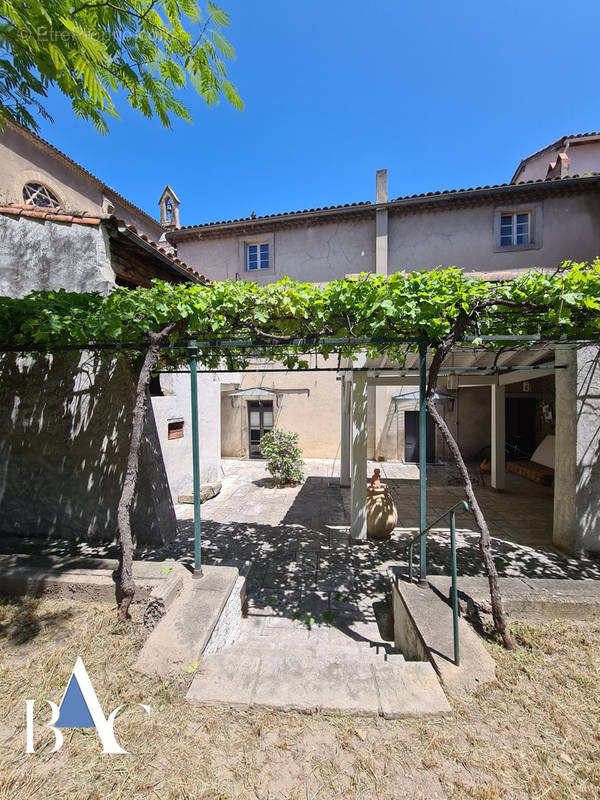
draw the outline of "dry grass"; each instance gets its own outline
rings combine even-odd
[[[511,798],[598,798],[600,782],[600,623],[555,622],[533,628],[522,624],[513,626],[521,647],[511,654],[489,645],[498,665],[498,682],[469,698],[453,698],[453,719],[397,721],[275,713],[267,711],[240,712],[191,706],[184,699],[186,676],[179,682],[152,681],[132,671],[130,666],[144,636],[139,619],[119,631],[114,629],[114,612],[110,607],[46,600],[0,601],[0,798],[31,800],[121,800],[172,799],[224,800],[231,798],[322,800],[334,798],[476,798],[480,800]],[[95,731],[81,729],[66,731],[63,749],[52,755],[53,735],[36,728],[37,753],[25,755],[25,698],[49,698],[59,702],[77,655],[82,656],[105,713],[124,702],[147,702],[153,707],[151,719],[133,709],[119,717],[115,727],[118,739],[131,755],[102,755]]]

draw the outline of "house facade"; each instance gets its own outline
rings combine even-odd
[[[286,277],[302,281],[324,282],[369,272],[386,275],[399,271],[457,266],[489,280],[509,277],[531,268],[554,268],[567,259],[587,261],[600,254],[600,140],[594,135],[563,140],[522,162],[510,184],[389,199],[385,169],[376,175],[375,201],[254,218],[216,222],[170,230],[166,237],[185,261],[221,280],[248,280],[267,283]],[[257,428],[265,430],[261,414],[282,427],[298,431],[305,456],[334,457],[339,454],[340,385],[334,373],[320,373],[318,390],[305,375],[263,373],[229,376],[223,383],[222,416],[222,452],[223,456],[250,457]],[[412,414],[417,408],[416,394],[380,387],[369,390],[369,458],[411,460],[415,458]],[[490,406],[482,390],[463,390],[459,403],[451,396],[444,405],[448,421],[469,460],[478,460],[489,443]],[[511,397],[537,400],[540,408],[549,402],[554,390],[552,377],[510,388]],[[533,439],[537,444],[548,431],[548,424],[538,414]],[[433,459],[443,460],[449,457],[441,440],[436,439]],[[527,178],[533,167],[544,173],[542,178]],[[586,169],[586,174],[573,174],[572,165]],[[566,147],[572,163],[559,159]],[[554,176],[557,160],[564,172]]]
[[[97,291],[105,295],[117,287],[149,286],[154,278],[175,282],[206,282],[205,277],[182,262],[163,236],[177,217],[177,199],[168,186],[160,199],[162,223],[152,218],[37,135],[9,124],[0,138],[0,295],[18,297],[35,290]],[[33,411],[9,434],[13,401],[26,408],[25,388],[38,385],[31,378],[37,367],[25,361],[20,366],[4,357],[3,374],[13,376],[3,384],[3,409],[8,415],[0,444],[5,469],[0,479],[0,514],[4,533],[27,521],[30,532],[106,538],[116,528],[115,502],[123,443],[128,442],[126,417],[130,410],[131,371],[123,364],[96,363],[97,375],[91,375],[87,367],[95,360],[87,353],[76,363],[56,357],[48,366],[50,378],[44,384],[48,409],[57,408],[53,390],[82,382],[85,408],[95,413],[65,408],[65,420],[50,423],[47,413],[43,437],[38,432],[32,440]],[[184,374],[163,374],[152,381],[152,409],[147,422],[144,473],[149,491],[140,502],[137,528],[141,540],[158,540],[158,532],[174,526],[173,500],[192,487],[190,377]],[[200,375],[200,434],[204,447],[200,479],[211,484],[220,478],[220,394],[218,382],[210,375]],[[86,445],[105,455],[97,462],[81,455]],[[52,505],[58,497],[69,513],[52,518]],[[156,525],[144,521],[144,509],[153,508]],[[98,407],[94,397],[112,398],[104,411]],[[93,465],[103,477],[98,485],[88,474]],[[75,457],[59,460],[64,443]],[[31,490],[36,493],[39,515],[30,501]],[[104,414],[108,428],[106,441],[101,429]]]
[[[173,228],[166,237],[185,261],[221,280],[249,280],[264,284],[283,278],[322,283],[367,272],[386,275],[399,271],[457,266],[487,281],[506,279],[532,268],[553,270],[565,260],[590,261],[600,255],[600,136],[589,134],[561,139],[522,161],[509,184],[389,199],[386,170],[377,172],[374,201]],[[510,457],[527,461],[547,435],[557,439],[554,543],[571,552],[600,551],[600,515],[592,493],[600,490],[599,462],[600,440],[594,387],[598,384],[598,368],[590,350],[555,353],[551,350],[504,356],[504,364],[543,366],[546,371],[515,372],[502,385],[486,378],[443,382],[438,404],[466,459],[478,463],[505,446]],[[273,425],[298,432],[304,456],[342,458],[344,405],[341,382],[335,372],[286,373],[266,371],[222,376],[221,426],[223,456],[256,457],[261,436]],[[375,368],[368,382],[366,456],[373,459],[419,462],[416,379],[404,374],[387,386]],[[450,456],[435,429],[430,424],[427,461],[446,462]],[[493,470],[492,484],[502,489],[503,481],[498,470]],[[469,368],[485,362],[473,355]]]
[[[178,197],[169,185],[160,198],[160,221],[154,220],[55,148],[33,134],[11,126],[0,139],[4,154],[0,175],[0,224],[4,229],[0,243],[0,292],[16,295],[38,288],[109,291],[116,285],[135,287],[170,273],[175,280],[225,279],[269,283],[284,277],[321,283],[369,272],[379,274],[456,265],[488,281],[509,278],[531,268],[553,269],[566,259],[589,261],[600,254],[600,136],[595,134],[566,137],[522,160],[509,184],[389,199],[386,170],[377,172],[374,201],[180,227]],[[564,370],[532,372],[491,387],[488,379],[442,383],[438,403],[467,460],[478,462],[499,442],[498,413],[502,407],[502,440],[518,457],[527,459],[546,435],[555,434],[557,448],[566,458],[557,460],[554,540],[571,552],[600,549],[599,519],[592,500],[600,486],[597,471],[600,442],[594,393],[598,375],[592,356],[563,350],[555,355],[549,351],[501,355],[505,363],[518,363],[520,367],[558,364]],[[342,458],[343,389],[335,361],[313,363],[329,371],[285,372],[273,365],[256,364],[253,371],[200,376],[202,481],[218,481],[220,456],[258,457],[261,436],[273,426],[298,432],[305,457]],[[368,380],[366,456],[380,460],[418,461],[419,445],[416,424],[418,401],[415,378],[403,373],[395,381],[383,381],[375,367]],[[173,497],[191,487],[191,452],[188,375],[161,375],[152,402],[159,443]],[[427,457],[430,462],[446,462],[450,456],[435,430],[430,429]],[[51,209],[66,208],[75,203],[83,212],[66,211],[62,219],[52,219]]]

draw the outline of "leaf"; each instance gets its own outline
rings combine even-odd
[[[116,97],[122,95],[132,108],[148,117],[157,116],[165,127],[171,126],[173,116],[190,120],[190,111],[175,92],[190,84],[210,106],[223,97],[238,110],[243,106],[236,88],[227,79],[226,63],[235,57],[234,49],[223,33],[229,22],[229,16],[215,4],[209,3],[207,8],[209,19],[204,22],[198,4],[192,0],[137,0],[125,3],[81,3],[77,9],[62,0],[29,0],[25,3],[3,2],[2,10],[4,32],[2,57],[0,61],[0,128],[7,119],[37,129],[37,119],[51,119],[44,105],[49,88],[57,88],[70,100],[73,113],[78,117],[89,121],[101,132],[108,131],[108,118],[118,116],[115,106]]]
[[[161,574],[167,574],[171,572],[173,568],[172,566],[168,566],[162,569],[161,570]]]
[[[189,674],[190,674],[196,671],[199,665],[199,662],[194,662],[190,664],[189,664],[185,671]]]

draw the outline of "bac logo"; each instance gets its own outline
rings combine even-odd
[[[65,692],[59,706],[49,700],[45,700],[52,710],[51,720],[43,726],[53,731],[55,738],[55,743],[51,752],[56,752],[62,747],[63,739],[62,728],[72,728],[95,727],[103,747],[103,753],[128,753],[117,742],[113,729],[116,716],[127,704],[119,705],[106,719],[103,713],[95,692],[82,660],[78,656]],[[28,699],[26,703],[26,753],[34,753],[34,700]],[[135,704],[143,708],[150,716],[150,706],[142,704]]]

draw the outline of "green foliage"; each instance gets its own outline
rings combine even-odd
[[[300,483],[304,480],[303,471],[304,463],[301,457],[301,451],[298,445],[298,433],[288,432],[277,429],[273,429],[264,435],[260,444],[261,455],[267,460],[266,466],[271,475],[277,479],[280,485]]]
[[[290,368],[307,367],[306,354],[316,352],[326,357],[335,350],[349,358],[365,348],[371,356],[385,352],[400,364],[417,343],[396,344],[382,341],[392,337],[415,339],[424,335],[436,345],[450,332],[460,312],[475,310],[464,337],[486,335],[535,335],[549,342],[565,336],[591,340],[600,338],[600,259],[589,265],[568,263],[553,275],[532,271],[512,281],[493,284],[469,278],[456,268],[395,274],[388,277],[365,274],[358,279],[334,281],[325,286],[286,280],[265,286],[240,281],[219,282],[207,286],[154,282],[152,288],[132,290],[119,287],[106,297],[95,293],[35,292],[21,299],[0,298],[0,347],[53,349],[72,346],[107,346],[118,350],[134,344],[145,350],[148,331],[158,331],[171,322],[181,322],[173,339],[206,341],[249,340],[258,344],[251,349],[200,346],[199,359],[206,368],[244,369],[250,357],[275,357]],[[337,346],[318,341],[325,337],[360,339],[373,337],[383,340],[366,346],[355,341]],[[183,364],[189,356],[184,348],[164,351],[163,364]]]
[[[129,104],[147,117],[157,116],[165,127],[169,127],[173,116],[190,120],[189,111],[177,96],[178,91],[190,83],[209,106],[216,103],[222,95],[237,108],[243,106],[236,90],[226,76],[226,63],[234,57],[233,49],[222,33],[229,23],[229,15],[209,1],[204,15],[195,0],[36,0],[0,0],[0,126],[8,119],[38,130],[36,117],[50,118],[44,107],[48,89],[54,86],[70,99],[75,116],[91,121],[102,133],[107,131],[107,116],[118,117],[114,97],[121,92]]]

